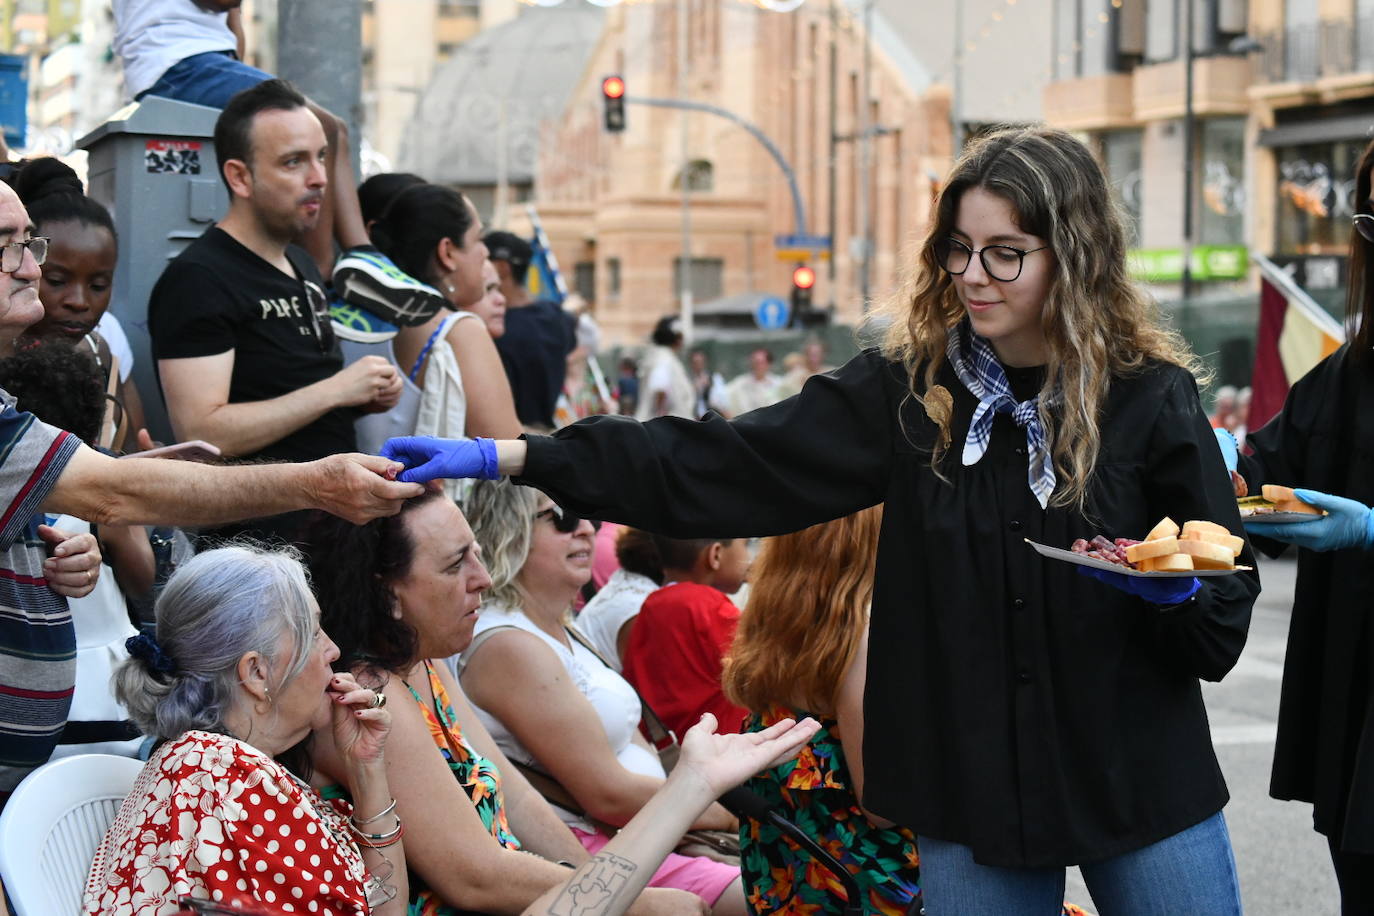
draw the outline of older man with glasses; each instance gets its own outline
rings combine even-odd
[[[117,460],[87,448],[74,436],[15,409],[14,399],[0,390],[0,805],[27,771],[47,760],[64,726],[75,682],[75,634],[66,599],[90,592],[99,574],[100,556],[89,533],[71,539],[39,523],[45,513],[73,515],[103,525],[136,523],[208,525],[314,507],[360,522],[399,511],[401,500],[420,494],[422,486],[392,481],[400,463],[364,455],[338,455],[309,463],[223,467],[136,457]],[[30,220],[13,189],[0,182],[0,336],[12,337],[44,315],[37,289],[47,239],[30,238]]]

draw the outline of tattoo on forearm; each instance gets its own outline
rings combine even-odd
[[[625,891],[631,878],[639,868],[633,861],[602,852],[580,868],[566,888],[551,904],[549,912],[558,916],[592,916],[603,911]]]

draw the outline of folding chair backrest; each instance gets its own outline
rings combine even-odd
[[[0,819],[0,876],[15,908],[14,916],[61,916],[78,913],[87,876],[95,852],[144,764],[139,760],[114,755],[88,754],[55,760],[30,774],[15,790]]]

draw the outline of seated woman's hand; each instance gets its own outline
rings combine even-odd
[[[374,690],[360,687],[353,675],[348,673],[335,673],[328,687],[328,692],[333,701],[332,720],[333,741],[338,752],[347,762],[357,766],[365,766],[382,762],[385,744],[391,725],[391,714],[385,707],[385,696],[380,689]]]
[[[737,786],[759,771],[776,765],[795,756],[821,727],[814,719],[808,718],[802,720],[784,719],[761,731],[744,734],[717,734],[715,717],[708,713],[683,736],[681,756],[673,774],[686,767],[710,788],[712,796],[716,797]]]

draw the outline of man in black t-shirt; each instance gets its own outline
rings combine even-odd
[[[513,233],[499,231],[489,233],[483,238],[501,283],[501,291],[507,302],[505,333],[495,342],[509,381],[518,418],[523,425],[552,430],[554,410],[565,381],[568,354],[576,347],[576,318],[565,312],[555,301],[531,301],[525,283],[533,254],[532,245]]]
[[[203,439],[217,445],[228,458],[306,461],[355,449],[353,422],[358,410],[385,410],[397,403],[402,382],[393,365],[381,357],[366,357],[345,368],[332,332],[321,278],[312,259],[293,243],[318,220],[326,184],[324,131],[302,96],[283,81],[271,80],[237,94],[216,121],[215,144],[231,203],[227,215],[170,263],[154,288],[149,303],[149,331],[171,423],[179,439]],[[215,535],[246,531],[292,539],[292,519],[276,519]]]

